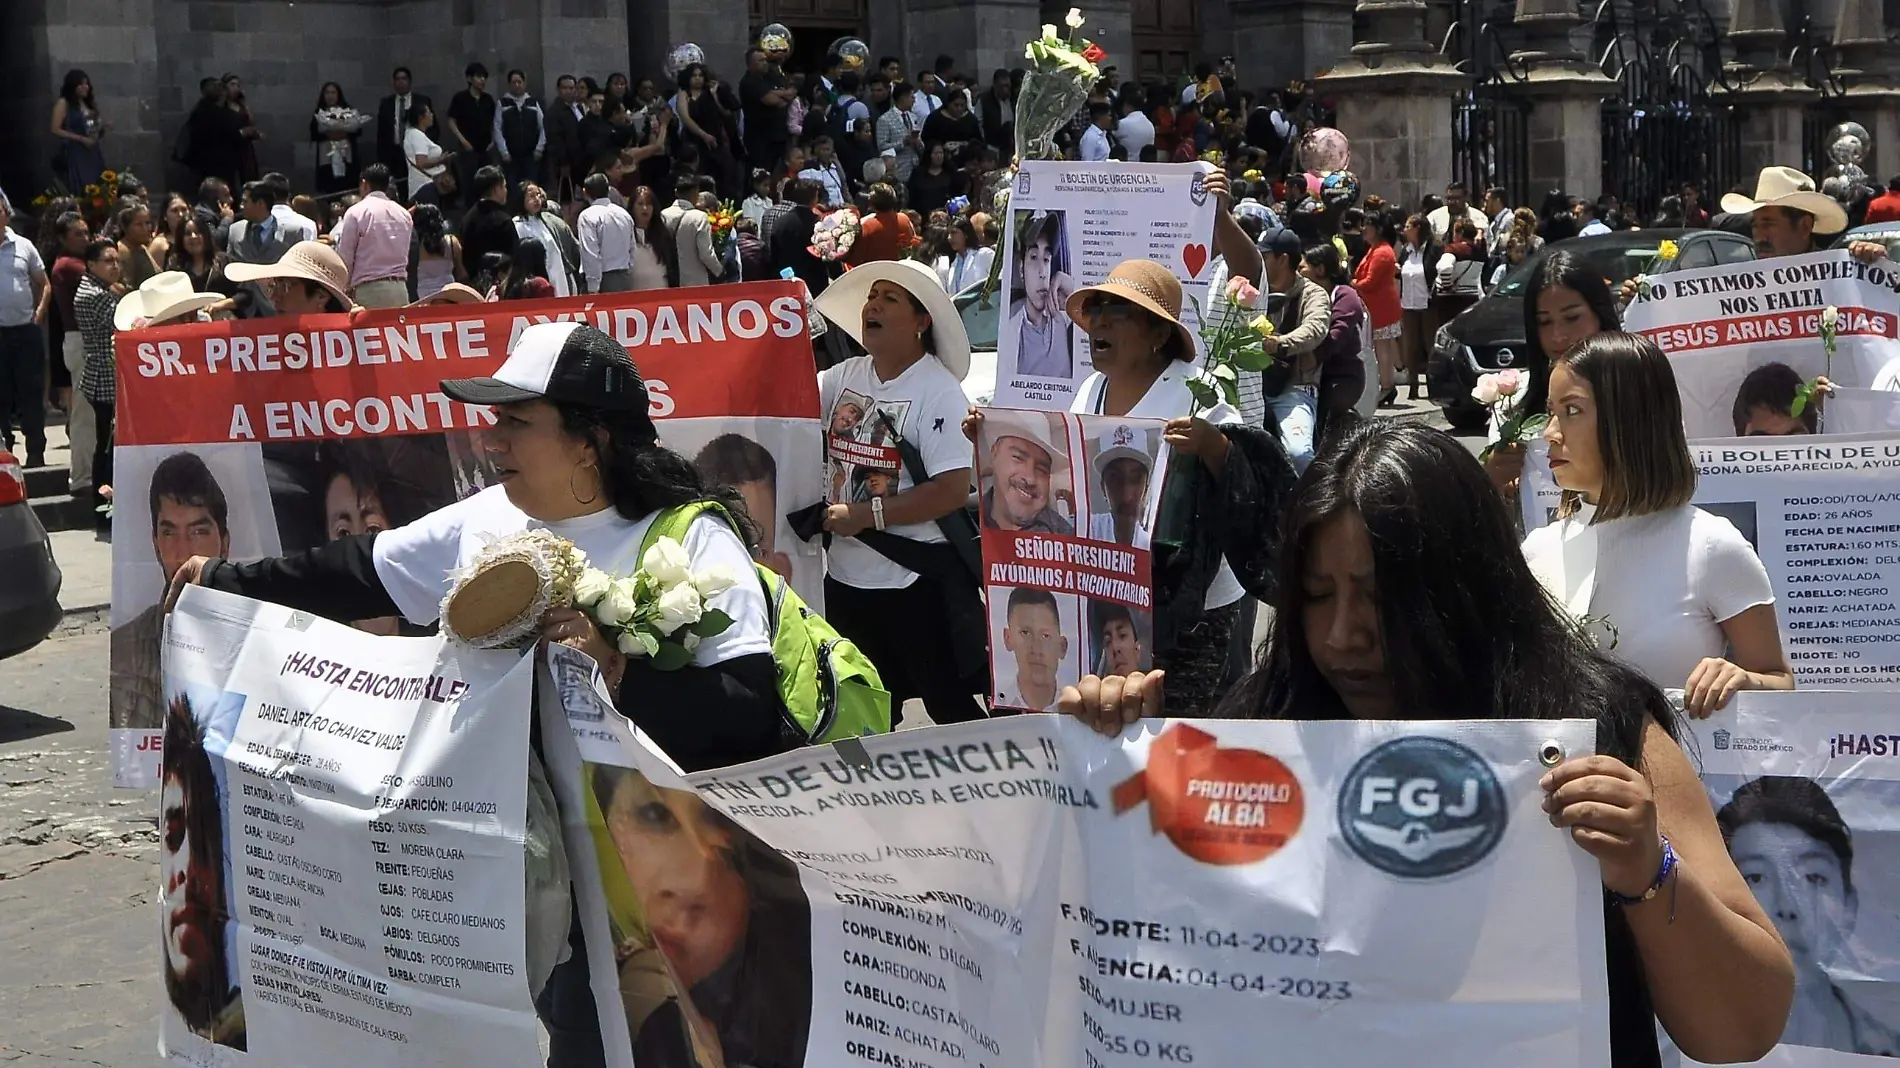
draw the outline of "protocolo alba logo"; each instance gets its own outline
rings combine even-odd
[[[1486,759],[1457,742],[1434,737],[1404,737],[1385,742],[1362,757],[1347,774],[1338,796],[1338,823],[1342,836],[1353,852],[1378,869],[1402,878],[1437,878],[1463,871],[1486,857],[1501,839],[1508,819],[1502,790]]]

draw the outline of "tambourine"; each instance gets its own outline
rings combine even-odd
[[[586,565],[586,555],[568,541],[541,529],[506,536],[489,544],[469,564],[450,573],[451,586],[441,605],[441,630],[457,643],[485,649],[518,648],[531,644],[539,630],[541,619],[549,608],[573,602],[575,584]]]

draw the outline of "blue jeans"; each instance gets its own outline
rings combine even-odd
[[[1317,408],[1317,387],[1295,385],[1278,395],[1267,399],[1267,403],[1277,422],[1279,436],[1297,475],[1303,474],[1314,458],[1315,429]]]

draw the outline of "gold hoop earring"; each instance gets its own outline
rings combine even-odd
[[[570,473],[570,493],[577,502],[584,505],[593,503],[599,498],[602,486],[602,481],[597,469],[589,465],[577,465]],[[593,494],[586,498],[582,498],[574,488],[574,474],[580,470],[594,470],[596,484]]]

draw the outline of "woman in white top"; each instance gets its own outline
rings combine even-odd
[[[1070,318],[1089,335],[1094,371],[1082,384],[1070,409],[1072,413],[1167,419],[1164,439],[1172,451],[1162,486],[1162,504],[1152,539],[1155,600],[1152,658],[1167,675],[1165,698],[1168,716],[1209,715],[1230,673],[1231,638],[1245,597],[1250,594],[1271,604],[1274,548],[1280,502],[1291,489],[1294,473],[1276,435],[1246,423],[1231,404],[1200,405],[1188,385],[1200,375],[1192,332],[1179,320],[1183,290],[1169,269],[1144,259],[1121,262],[1103,283],[1076,291],[1066,305]],[[965,430],[974,437],[981,418],[972,413]]]
[[[994,250],[982,247],[977,237],[974,225],[966,216],[952,218],[947,235],[949,254],[937,258],[934,267],[947,293],[954,295],[973,283],[987,279],[994,259]]]
[[[630,254],[631,291],[653,290],[679,286],[676,248],[669,231],[662,221],[655,194],[650,187],[639,186],[627,206],[634,222],[633,239]]]
[[[435,124],[431,105],[420,103],[411,106],[405,119],[408,126],[403,139],[403,152],[408,164],[408,193],[412,198],[433,181],[434,177],[443,171],[456,154],[451,151],[446,151],[431,138],[428,132]]]
[[[1649,339],[1624,333],[1602,333],[1583,342],[1554,360],[1548,385],[1549,422],[1544,429],[1553,477],[1565,491],[1562,519],[1529,535],[1523,549],[1533,571],[1555,600],[1592,629],[1608,652],[1642,671],[1659,687],[1683,689],[1685,711],[1701,719],[1725,707],[1734,693],[1744,689],[1793,689],[1793,676],[1781,646],[1771,582],[1753,547],[1732,522],[1690,505],[1697,474],[1683,431],[1679,392],[1667,357]]]
[[[1409,381],[1409,398],[1417,401],[1421,375],[1425,370],[1437,325],[1431,312],[1433,283],[1441,251],[1424,216],[1415,214],[1406,219],[1402,232],[1403,242],[1398,249],[1400,302],[1402,311],[1401,339],[1404,377]]]
[[[827,435],[828,501],[822,524],[830,537],[825,586],[827,618],[876,664],[896,706],[918,696],[937,724],[978,718],[982,712],[972,695],[989,690],[988,625],[975,575],[958,547],[949,543],[942,520],[963,524],[959,534],[974,534],[961,514],[971,491],[971,448],[957,428],[968,404],[960,382],[970,367],[970,345],[961,320],[931,269],[916,260],[871,262],[845,273],[814,302],[824,318],[863,345],[868,354],[843,361],[818,374]],[[910,451],[925,480],[917,482],[902,453]]]

